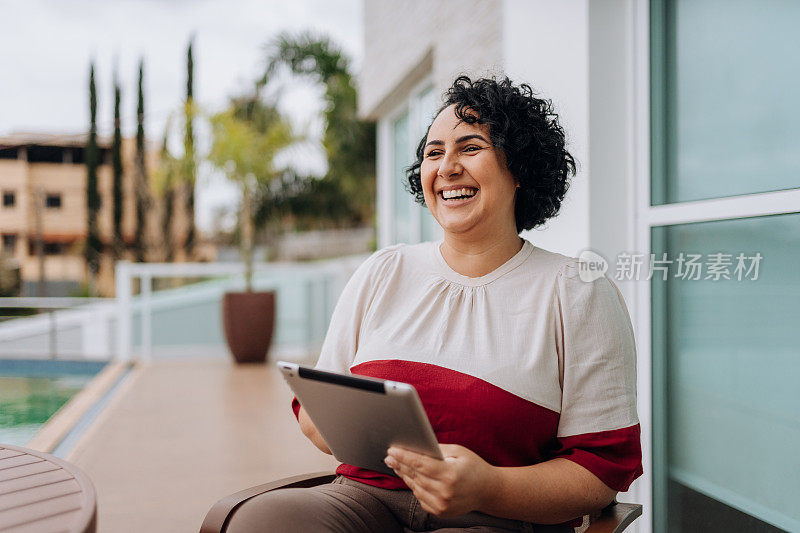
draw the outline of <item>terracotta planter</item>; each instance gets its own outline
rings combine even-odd
[[[226,293],[223,298],[222,305],[222,313],[224,332],[229,349],[237,363],[265,363],[273,335],[276,310],[276,297],[275,292],[269,292],[250,292]]]

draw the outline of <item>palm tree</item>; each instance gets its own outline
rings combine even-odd
[[[357,118],[356,91],[351,73],[349,60],[340,48],[327,37],[304,33],[295,36],[284,32],[270,44],[266,71],[259,83],[264,86],[280,66],[287,67],[293,74],[309,77],[325,86],[325,99],[327,104],[324,116],[326,123],[323,144],[328,159],[328,174],[324,177],[335,185],[348,200],[350,217],[355,224],[373,223],[376,189],[375,173],[375,125]]]
[[[275,167],[274,160],[278,153],[298,140],[289,123],[278,111],[275,105],[264,103],[256,91],[255,95],[233,100],[229,108],[211,117],[212,143],[208,158],[213,165],[224,172],[227,177],[239,186],[242,193],[240,215],[241,245],[244,258],[246,290],[252,292],[253,255],[255,226],[253,208],[253,197],[259,185],[273,183],[280,179],[282,171]]]

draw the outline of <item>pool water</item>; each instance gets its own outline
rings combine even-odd
[[[0,443],[24,446],[52,415],[85,386],[102,367],[103,363],[92,363],[60,361],[15,361],[0,361]]]

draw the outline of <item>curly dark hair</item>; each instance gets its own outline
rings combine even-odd
[[[443,104],[435,115],[455,103],[455,115],[463,122],[489,125],[491,143],[504,153],[507,166],[521,187],[516,189],[515,214],[517,232],[537,227],[557,214],[576,170],[575,159],[565,148],[565,133],[558,121],[558,116],[553,110],[552,101],[536,98],[531,87],[525,83],[515,87],[508,77],[501,80],[484,78],[473,81],[468,76],[459,76],[444,95]],[[409,189],[416,202],[425,205],[420,173],[429,126],[416,149],[416,160],[406,171]]]

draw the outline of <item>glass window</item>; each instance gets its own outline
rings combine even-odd
[[[411,96],[408,100],[402,113],[391,122],[392,150],[392,211],[391,216],[394,226],[391,238],[394,243],[416,243],[422,241],[435,240],[441,238],[441,228],[425,206],[416,204],[412,195],[408,192],[406,170],[413,161],[418,143],[426,133],[436,110],[436,97],[432,86]]]
[[[61,195],[59,194],[47,194],[45,200],[45,206],[48,208],[60,208],[62,204]]]
[[[394,237],[394,243],[412,243],[417,241],[412,238],[411,218],[413,205],[412,196],[406,191],[406,179],[405,170],[411,163],[411,151],[409,139],[409,116],[407,111],[394,120],[392,132],[393,136],[393,170],[392,175],[394,186],[394,222],[395,226]]]
[[[58,242],[45,242],[43,248],[45,255],[60,255],[66,252],[66,246],[62,243]]]
[[[787,530],[800,532],[800,485],[797,474],[800,470],[800,309],[800,214],[791,214],[660,227],[652,229],[653,249],[657,259],[667,259],[667,280],[660,271],[653,276],[653,411],[655,531],[709,531],[750,532]],[[689,268],[690,253],[701,256],[691,262],[701,267]]]
[[[13,255],[16,246],[17,236],[16,234],[2,234],[2,246],[4,251],[8,253]]]
[[[415,137],[417,143],[427,132],[427,130],[433,119],[433,115],[436,110],[436,103],[435,94],[433,88],[428,88],[419,95],[415,106],[417,118],[416,122],[417,126],[417,131]],[[420,210],[421,222],[421,241],[427,241],[438,240],[441,235],[441,228],[426,206],[422,206]]]
[[[652,201],[654,205],[786,189],[800,187],[800,107],[796,103],[800,88],[800,33],[797,29],[800,18],[800,2],[776,0],[754,0],[735,2],[724,0],[669,0],[651,2],[652,99],[653,150]]]
[[[3,191],[3,207],[14,207],[16,202],[15,191]]]

